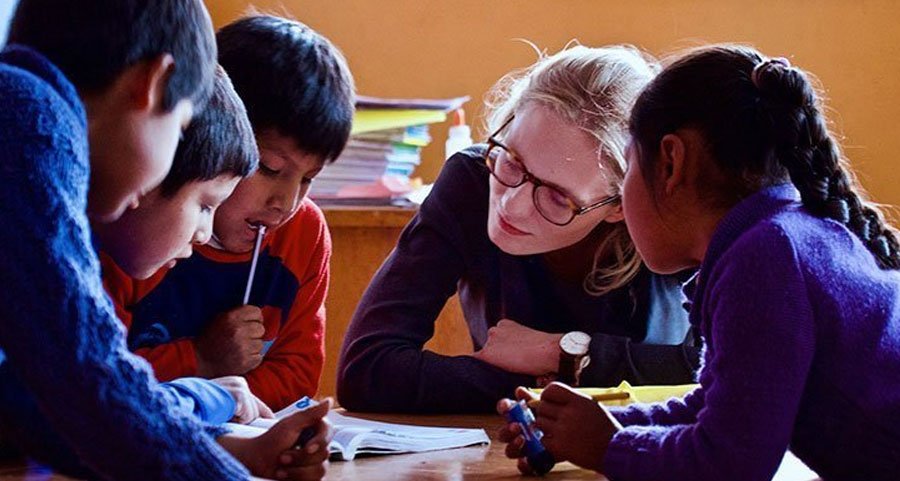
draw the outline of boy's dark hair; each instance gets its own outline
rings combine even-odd
[[[330,41],[302,23],[274,16],[257,15],[240,19],[220,29],[217,35],[219,61],[232,79],[236,90],[246,106],[251,123],[256,133],[269,129],[294,139],[301,150],[323,158],[327,164],[339,156],[349,138],[354,110],[354,89],[352,77],[344,57]]]
[[[856,234],[873,254],[880,266],[887,269],[900,269],[900,246],[894,229],[885,223],[877,206],[866,201],[852,174],[846,167],[847,162],[838,144],[831,135],[815,88],[802,70],[792,67],[786,59],[767,59],[750,47],[725,45],[701,48],[687,54],[662,71],[639,97],[632,111],[630,129],[638,149],[642,169],[647,183],[653,180],[653,162],[659,152],[659,143],[664,136],[683,127],[696,128],[703,136],[714,162],[728,176],[723,185],[711,185],[719,199],[733,194],[726,202],[731,204],[762,187],[790,180],[799,191],[804,205],[815,215],[836,220]]]
[[[171,170],[160,186],[161,194],[170,198],[182,187],[191,182],[211,180],[221,175],[230,174],[236,176],[245,177],[252,173],[258,165],[259,155],[253,131],[244,107],[225,71],[220,66],[216,71],[215,81],[212,95],[204,110],[194,118],[184,133],[182,139],[177,148]]]
[[[9,43],[25,44],[39,51],[58,67],[80,92],[98,92],[110,87],[126,68],[166,53],[173,55],[175,65],[167,84],[162,107],[168,113],[180,100],[191,99],[199,111],[211,92],[216,55],[212,24],[201,0],[93,0],[85,2],[68,0],[20,0],[10,30]]]

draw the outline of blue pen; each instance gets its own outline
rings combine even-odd
[[[507,422],[516,423],[520,426],[525,442],[523,449],[526,459],[530,467],[539,475],[543,475],[549,472],[555,466],[555,461],[551,453],[545,449],[540,439],[544,435],[541,431],[533,427],[535,419],[533,413],[528,407],[524,400],[520,400],[511,407],[506,413]]]

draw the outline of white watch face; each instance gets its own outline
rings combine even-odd
[[[562,351],[570,355],[577,356],[582,356],[587,354],[591,339],[589,335],[583,332],[577,331],[566,333],[560,340],[560,347]]]

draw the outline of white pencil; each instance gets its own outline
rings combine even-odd
[[[256,239],[252,257],[250,269],[242,304],[246,305],[249,303],[249,299],[252,288],[256,268],[259,255],[261,248],[261,243],[266,231],[266,225],[258,225]]]

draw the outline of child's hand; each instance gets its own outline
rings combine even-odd
[[[333,436],[332,426],[324,418],[332,404],[330,397],[318,405],[284,418],[262,435],[250,439],[225,436],[219,438],[219,443],[247,467],[255,476],[280,480],[319,480],[323,478],[327,468],[328,446]],[[293,447],[305,427],[313,427],[316,431],[315,436],[308,441],[302,450]]]
[[[615,434],[622,429],[621,425],[603,406],[584,395],[563,384],[553,382],[541,394],[541,404],[536,414],[535,426],[544,433],[543,444],[553,455],[557,461],[569,461],[581,467],[602,472],[602,464],[608,445]]]
[[[562,334],[552,334],[533,329],[508,319],[503,319],[488,330],[488,337],[482,349],[472,354],[475,358],[509,372],[534,376],[539,376],[556,371],[559,363],[559,344]]]
[[[199,376],[209,378],[234,375],[242,375],[258,366],[262,361],[263,338],[265,331],[261,309],[251,305],[244,305],[221,314],[212,321],[194,341]]]
[[[259,417],[266,418],[274,418],[274,414],[269,407],[251,392],[245,378],[240,376],[226,376],[210,380],[212,382],[218,384],[229,392],[235,400],[237,405],[232,422],[243,424],[248,424]]]
[[[535,474],[528,463],[523,452],[524,442],[520,426],[516,423],[506,423],[498,432],[498,438],[501,442],[508,443],[504,454],[511,459],[517,459],[517,466],[520,472],[527,475],[531,475]],[[501,399],[497,405],[497,411],[501,416],[505,417],[507,412],[513,405],[515,401],[508,399]],[[516,399],[528,401],[538,398],[530,391],[520,386],[516,391]]]

